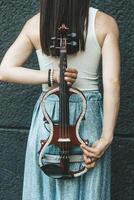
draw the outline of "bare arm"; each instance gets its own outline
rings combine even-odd
[[[28,35],[29,34],[30,22],[28,21],[23,28],[21,32],[16,40],[8,50],[5,55],[1,63],[0,70],[0,79],[3,81],[18,83],[29,84],[38,84],[45,83],[47,80],[47,73],[42,71],[38,70],[29,69],[22,67],[25,62],[31,54],[33,50],[33,46]]]
[[[119,33],[118,28],[115,22],[113,21],[111,26],[111,30],[107,33],[106,38],[105,38],[102,50],[103,72],[103,80],[104,96],[103,105],[104,115],[103,124],[102,137],[103,137],[111,143],[113,139],[114,131],[118,114],[119,110],[120,100],[120,60],[119,41]]]
[[[88,169],[95,167],[96,163],[96,160],[100,158],[104,153],[111,143],[113,139],[115,127],[119,110],[120,102],[120,61],[119,40],[119,33],[118,28],[116,22],[112,19],[110,19],[109,22],[108,27],[108,32],[106,33],[106,37],[105,37],[102,49],[103,79],[104,98],[103,101],[103,126],[102,131],[101,138],[94,143],[91,148],[83,143],[81,147],[84,153],[84,158],[86,165]],[[92,157],[92,159],[89,158]]]
[[[31,30],[32,32],[33,27],[30,19],[25,25],[22,30],[15,42],[12,45],[8,50],[5,55],[1,63],[0,70],[0,80],[3,81],[16,83],[29,84],[40,84],[47,83],[48,81],[48,69],[44,70],[43,71],[30,69],[23,67],[24,64],[33,51],[34,49],[33,45],[30,38],[32,35]],[[69,69],[68,67],[67,71],[68,71],[65,75],[65,79],[70,86],[75,80],[77,76],[77,71],[74,69]],[[54,70],[54,80],[55,82],[59,82],[59,72],[58,70]]]

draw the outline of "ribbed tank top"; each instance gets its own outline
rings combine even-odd
[[[85,49],[85,51],[80,51],[75,55],[68,55],[68,67],[76,68],[78,71],[78,76],[73,86],[81,90],[98,90],[99,88],[99,65],[101,54],[101,48],[97,40],[95,28],[95,22],[96,14],[98,10],[90,6],[89,11],[89,22],[87,39]],[[44,70],[50,68],[55,68],[59,67],[59,58],[51,57],[53,56],[48,56],[42,53],[42,49],[37,49],[39,50],[36,50],[37,55],[40,68],[40,70]],[[43,91],[47,91],[49,89],[48,84],[42,84],[42,87]]]

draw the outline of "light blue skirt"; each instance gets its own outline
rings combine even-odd
[[[76,178],[63,180],[59,179],[54,179],[49,177],[42,172],[39,166],[38,157],[38,152],[40,148],[40,141],[43,139],[47,139],[49,135],[48,127],[44,126],[42,110],[40,106],[41,95],[36,104],[33,113],[32,121],[29,134],[27,145],[26,155],[25,162],[24,179],[23,184],[23,195],[22,200],[110,200],[110,194],[111,172],[111,147],[108,148],[103,156],[97,162],[95,168],[91,169],[85,174],[81,176]],[[103,102],[101,93],[97,90],[89,90],[84,92],[87,102],[87,108],[85,116],[85,120],[82,120],[80,127],[80,134],[81,138],[85,140],[89,139],[89,145],[91,145],[100,138],[102,130],[103,110],[102,106]],[[75,124],[78,117],[81,112],[82,108],[82,102],[81,98],[77,95],[73,95],[70,99],[70,105],[69,103],[70,113],[70,124]],[[58,120],[59,112],[59,104],[58,99],[54,94],[45,101],[45,105],[50,116],[54,120]],[[56,148],[53,147],[49,149],[47,153],[54,151],[53,152],[57,153]]]

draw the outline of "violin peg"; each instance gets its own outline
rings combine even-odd
[[[60,47],[57,47],[53,45],[52,46],[51,44],[50,49],[60,49]]]
[[[73,41],[66,44],[73,46],[77,46],[77,42],[75,41]]]
[[[62,38],[51,37],[52,42],[53,41],[60,40]]]
[[[52,45],[51,44],[50,49],[54,49],[55,47],[56,46]]]
[[[56,40],[56,37],[51,37],[51,40]]]
[[[69,37],[76,38],[76,33],[71,33],[66,35]]]

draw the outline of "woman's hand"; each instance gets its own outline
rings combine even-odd
[[[101,137],[100,139],[95,142],[92,146],[92,147],[87,146],[85,143],[81,144],[81,146],[80,146],[82,149],[84,154],[83,155],[86,166],[89,169],[95,167],[96,163],[96,162],[104,153],[111,143],[112,142],[105,139],[106,138]]]
[[[78,72],[75,68],[67,68],[65,73],[63,74],[65,75],[64,78],[68,85],[71,86],[76,80]],[[60,81],[60,70],[58,69],[54,69],[54,81],[57,83],[61,82]]]

